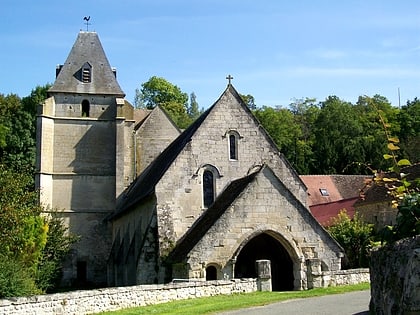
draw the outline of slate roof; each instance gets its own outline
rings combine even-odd
[[[229,83],[227,87],[216,102],[174,140],[134,181],[121,196],[118,201],[116,211],[108,219],[115,219],[127,211],[129,211],[142,200],[154,193],[155,187],[172,163],[191,139],[194,134],[204,121],[212,110],[226,93],[232,94],[255,121],[256,125],[260,127],[267,140],[274,148],[278,149],[274,142],[255,117],[249,108],[245,105],[236,89]],[[296,172],[279,151],[279,156],[290,169],[297,179],[304,185]]]
[[[87,32],[81,31],[78,36],[53,85],[48,92],[55,93],[59,92],[66,93],[75,93],[98,94],[112,95],[124,97],[125,95],[118,83],[106,56],[98,36],[96,32]],[[83,83],[80,78],[80,72],[82,68],[87,62],[91,67],[91,83]]]
[[[222,215],[226,210],[237,198],[244,189],[253,181],[257,174],[261,171],[263,167],[260,167],[258,170],[242,178],[232,181],[216,199],[214,203],[197,219],[193,225],[177,243],[174,249],[168,257],[168,261],[173,262],[178,262],[185,258],[186,256],[213,225]]]
[[[110,217],[110,219],[115,219],[138,204],[140,201],[154,193],[155,187],[172,163],[190,140],[192,136],[201,125],[215,105],[216,103],[208,109],[169,145],[133,182],[127,189],[120,198],[115,212]]]

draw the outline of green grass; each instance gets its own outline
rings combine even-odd
[[[314,297],[323,295],[344,293],[353,291],[368,290],[370,287],[369,283],[363,283],[357,285],[332,287],[326,288],[321,288],[304,291],[274,292],[256,292],[244,294],[221,295],[210,297],[182,300],[160,304],[141,307],[126,309],[118,311],[101,313],[101,314],[114,315],[164,314],[180,314],[184,315],[211,314],[255,306],[259,306],[291,299]]]

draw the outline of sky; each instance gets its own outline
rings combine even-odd
[[[227,87],[226,75],[233,76],[232,84],[240,94],[253,95],[257,106],[286,106],[298,99],[311,98],[322,101],[332,94],[345,101],[355,103],[359,96],[377,94],[386,97],[394,107],[420,96],[420,0],[311,1],[253,0],[78,0],[66,1],[2,0],[0,12],[0,94],[14,93],[22,97],[29,95],[36,86],[54,82],[56,65],[64,63],[80,30],[87,30],[82,17],[91,16],[89,30],[97,32],[111,65],[117,68],[117,79],[128,100],[133,102],[135,90],[154,76],[163,77],[186,93],[195,93],[200,107],[206,108],[213,104]]]

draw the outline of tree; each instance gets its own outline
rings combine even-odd
[[[190,104],[187,111],[189,117],[192,123],[194,121],[200,116],[201,112],[199,109],[199,107],[198,103],[196,99],[196,96],[194,92],[193,91],[190,95]]]
[[[293,156],[295,149],[295,142],[300,136],[300,130],[296,124],[295,124],[293,115],[290,110],[283,108],[275,108],[263,106],[263,107],[254,111],[256,117],[277,145],[282,153],[289,159]]]
[[[38,104],[41,104],[46,98],[49,85],[37,86],[31,93],[31,95],[22,99],[18,95],[12,94],[5,96],[0,93],[0,161],[8,166],[21,171],[31,171],[35,163],[36,145],[36,113]]]
[[[164,78],[153,76],[146,82],[141,85],[141,89],[136,91],[135,103],[137,103],[140,108],[154,109],[153,108],[159,105],[163,108],[180,128],[186,128],[190,122],[187,112],[188,95],[180,90],[180,88],[164,79]]]
[[[13,287],[13,291],[0,286],[0,292],[7,292],[5,294],[19,294],[23,292],[27,293],[27,288],[34,288],[34,293],[39,293],[35,289],[35,277],[38,261],[45,246],[47,239],[48,226],[43,218],[40,216],[41,208],[38,203],[36,192],[32,188],[32,179],[30,175],[22,173],[17,173],[5,168],[4,165],[0,165],[0,250],[1,256],[0,261],[0,280],[0,285],[7,285]],[[7,275],[15,272],[19,272],[15,279],[17,282],[12,284],[8,281],[4,281]],[[8,263],[8,261],[13,261],[16,267]]]
[[[401,148],[403,153],[408,159],[414,163],[419,162],[420,152],[420,101],[416,98],[412,101],[407,101],[407,104],[401,108],[397,116],[398,123],[400,127],[399,133],[396,133],[401,142]]]
[[[334,239],[342,246],[345,251],[346,256],[345,259],[345,266],[348,269],[364,267],[368,267],[368,263],[369,251],[374,234],[373,231],[373,225],[365,223],[356,212],[352,220],[348,215],[347,212],[344,208],[337,216],[331,220],[331,224],[327,229]]]
[[[360,168],[357,168],[358,164],[352,164],[353,162],[364,161],[364,156],[363,146],[360,140],[363,133],[363,129],[351,103],[345,102],[334,96],[329,96],[325,101],[321,103],[321,109],[315,123],[314,138],[314,148],[316,164],[314,171],[319,174],[330,174],[345,173],[350,174],[360,172]]]
[[[255,105],[255,100],[253,96],[249,94],[245,95],[241,94],[240,95],[241,98],[250,110],[256,110],[257,108],[256,103]]]
[[[314,168],[314,150],[313,146],[314,142],[314,136],[313,131],[315,128],[315,123],[320,111],[320,109],[316,103],[316,99],[312,98],[307,98],[303,99],[296,99],[289,105],[290,109],[294,116],[294,121],[300,129],[300,137],[296,140],[294,157],[289,158],[292,164],[298,172],[300,174],[310,174]]]

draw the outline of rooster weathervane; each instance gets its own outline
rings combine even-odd
[[[82,19],[85,21],[86,29],[86,31],[89,31],[89,25],[92,25],[89,23],[90,17],[91,16],[86,16]]]

